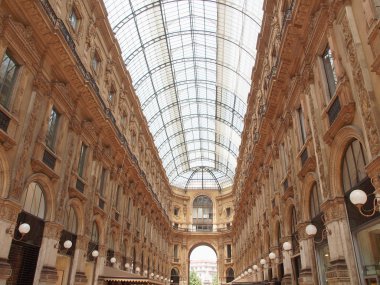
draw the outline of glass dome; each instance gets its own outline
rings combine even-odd
[[[109,21],[119,43],[125,63],[131,75],[135,89],[170,183],[178,188],[202,187],[206,184],[196,183],[198,175],[210,176],[204,181],[210,181],[222,188],[232,185],[242,133],[247,97],[250,90],[252,68],[255,61],[257,37],[260,31],[263,0],[131,0],[105,0]],[[190,176],[194,182],[189,183]]]

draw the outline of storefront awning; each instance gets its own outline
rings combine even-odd
[[[247,275],[249,276],[245,276],[242,278],[238,278],[234,279],[231,283],[228,283],[234,285],[234,284],[239,285],[245,284],[249,285],[247,284],[251,284],[255,283],[253,281],[253,276],[251,275]]]
[[[164,285],[164,282],[161,282],[157,280],[147,278],[140,275],[126,272],[115,268],[109,267],[105,267],[103,273],[99,278],[100,279],[105,281],[122,282],[128,283],[133,284],[131,283],[147,284]]]

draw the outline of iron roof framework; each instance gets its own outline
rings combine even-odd
[[[132,76],[132,80],[169,180],[174,186],[185,189],[221,189],[232,185],[240,143],[247,98],[250,88],[250,79],[256,53],[256,41],[260,30],[263,0],[104,0],[111,26],[117,37],[125,63]]]

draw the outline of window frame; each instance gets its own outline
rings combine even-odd
[[[45,143],[48,148],[52,151],[54,152],[56,148],[57,135],[60,123],[61,113],[59,113],[58,109],[53,105],[50,112],[49,116],[48,125],[46,132]],[[53,120],[53,114],[55,114],[54,124],[52,124]]]
[[[299,137],[300,147],[302,148],[305,144],[307,141],[307,135],[306,130],[305,117],[302,106],[300,105],[296,110],[298,119],[299,131]]]
[[[78,11],[77,7],[76,7],[73,5],[71,9],[69,14],[68,15],[68,21],[70,25],[70,26],[75,33],[77,33],[79,29],[81,17],[80,13]],[[72,20],[73,18],[72,19],[73,14],[75,17],[75,24]],[[72,24],[74,23],[74,25]]]
[[[2,59],[2,63],[0,67],[0,72],[2,69],[4,60],[7,57],[9,61],[7,65],[6,72],[5,74],[8,74],[9,70],[9,64],[11,61],[14,65],[15,70],[12,75],[12,79],[10,81],[10,85],[9,89],[5,98],[4,105],[2,102],[2,96],[0,96],[0,105],[9,111],[11,108],[12,99],[14,92],[17,80],[19,77],[21,65],[18,62],[12,55],[10,51],[6,49],[3,55]],[[4,83],[7,76],[3,76],[5,77],[3,78],[0,77],[0,95],[4,94],[2,92],[6,84]]]
[[[327,89],[326,90],[326,94],[327,102],[330,102],[331,100],[334,96],[336,92],[338,80],[337,81],[336,69],[334,61],[333,53],[331,49],[329,44],[327,43],[321,55],[323,74]]]
[[[82,179],[85,177],[84,172],[85,172],[84,169],[86,162],[88,146],[82,142],[79,154],[78,166],[78,170],[77,172],[78,176],[82,178]]]

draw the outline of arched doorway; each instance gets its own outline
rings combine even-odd
[[[234,270],[232,268],[228,268],[226,272],[226,283],[232,282],[234,279]]]
[[[179,283],[179,278],[180,280],[179,272],[177,268],[172,268],[171,272],[170,283],[173,285],[178,285]]]
[[[14,231],[14,238],[12,242],[8,258],[12,268],[12,275],[7,281],[6,285],[24,285],[33,284],[36,267],[44,229],[44,222],[46,211],[46,200],[41,186],[35,182],[31,182],[23,193],[21,200],[23,207],[21,212],[18,216],[16,229],[18,229],[19,225],[25,223],[29,224],[30,228],[30,232],[22,236],[18,230]]]
[[[201,283],[203,285],[216,285],[220,283],[219,280],[217,264],[217,255],[215,249],[208,245],[199,245],[190,250],[189,257],[190,262],[189,267],[189,279],[188,284],[192,285]]]

